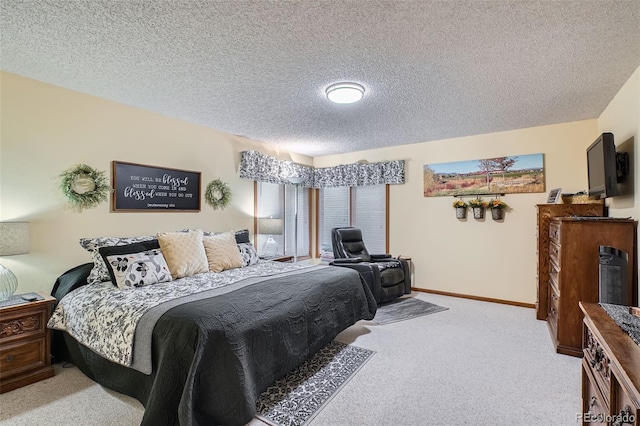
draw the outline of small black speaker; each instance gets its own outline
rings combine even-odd
[[[599,246],[599,301],[603,303],[623,305],[630,305],[631,303],[627,277],[627,269],[628,253],[609,246]]]

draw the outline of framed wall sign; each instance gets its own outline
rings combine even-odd
[[[112,197],[112,211],[168,211],[199,212],[201,208],[201,173],[192,171],[113,161],[112,166],[112,183],[114,190]]]

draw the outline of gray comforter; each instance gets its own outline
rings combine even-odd
[[[347,268],[329,267],[286,276],[279,276],[218,296],[190,302],[170,309],[159,318],[153,331],[153,373],[147,375],[104,359],[74,341],[69,335],[65,336],[71,360],[90,377],[107,387],[135,397],[146,407],[142,425],[241,425],[250,421],[255,414],[256,401],[262,391],[330,342],[338,333],[361,319],[372,319],[376,311],[376,304],[370,291],[357,272]]]

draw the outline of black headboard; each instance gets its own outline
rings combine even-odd
[[[58,302],[67,294],[74,290],[87,284],[87,279],[90,272],[93,267],[93,263],[87,263],[75,267],[63,273],[56,281],[50,294],[55,297]],[[72,361],[65,343],[63,332],[58,330],[52,330],[51,351],[54,362],[59,362],[64,360],[68,361]]]
[[[74,290],[87,284],[87,279],[90,272],[93,267],[93,263],[86,263],[75,267],[65,272],[59,277],[57,279],[53,287],[51,295],[54,296],[58,302],[67,294]]]

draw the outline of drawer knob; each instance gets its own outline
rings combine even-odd
[[[597,403],[597,399],[594,395],[593,397],[592,395],[590,404],[589,406],[590,408],[594,407]]]
[[[6,359],[7,362],[12,362],[14,360],[14,356],[10,354],[10,355],[7,356]]]

